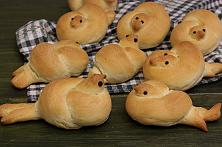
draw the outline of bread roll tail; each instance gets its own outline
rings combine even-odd
[[[22,66],[15,71],[14,71],[12,75],[13,77],[11,81],[11,82],[15,87],[20,88],[24,88],[35,82],[40,82],[37,76],[32,70],[33,69],[31,69],[29,64],[26,64]]]
[[[21,122],[31,120],[37,120],[41,118],[36,110],[35,103],[22,103],[20,104],[4,104],[0,106],[0,113],[1,123],[5,125],[10,124],[12,124],[16,122]]]
[[[215,105],[209,110],[206,109],[201,107],[196,107],[192,106],[191,110],[189,112],[183,119],[180,123],[192,126],[199,128],[204,131],[206,132],[208,131],[207,126],[205,122],[206,121],[214,121],[220,118],[221,114],[220,110],[221,108],[221,103],[219,103]]]
[[[215,105],[209,110],[207,110],[204,116],[204,120],[207,121],[214,121],[220,118],[221,114],[221,103],[219,103]]]
[[[209,63],[205,62],[205,75],[203,76],[208,77],[213,77],[217,75],[215,74],[218,74],[222,72],[222,64],[220,63]]]
[[[180,123],[183,124],[188,125],[199,128],[200,129],[206,132],[208,131],[207,125],[206,124],[204,120],[201,116],[199,112],[200,112],[201,109],[201,111],[205,110],[204,108],[200,109],[200,107],[196,107],[192,106],[191,110],[189,112],[183,119]]]

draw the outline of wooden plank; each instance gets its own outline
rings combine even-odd
[[[212,123],[208,123],[208,127],[209,131],[208,133],[203,132],[198,129],[192,127],[181,125],[177,125],[169,128],[149,126],[140,125],[127,116],[124,106],[125,100],[125,96],[112,96],[113,106],[112,112],[109,120],[103,125],[96,127],[86,127],[79,130],[67,130],[59,129],[46,123],[42,120],[38,121],[33,121],[21,123],[16,124],[7,126],[0,126],[0,137],[1,141],[0,144],[7,145],[15,146],[20,145],[41,145],[46,146],[53,145],[79,146],[86,145],[97,146],[102,146],[106,145],[115,146],[157,146],[161,145],[168,146],[213,146],[217,146],[221,145],[222,141],[222,119],[216,122]],[[195,105],[201,106],[205,106],[209,107],[218,102],[222,102],[222,94],[218,95],[193,95],[192,98]],[[14,101],[12,98],[10,101]]]

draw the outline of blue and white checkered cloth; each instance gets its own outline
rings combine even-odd
[[[171,28],[169,33],[163,42],[157,47],[147,50],[143,50],[146,52],[162,49],[170,49],[171,47],[169,40],[170,34],[174,26],[178,24],[182,19],[186,13],[195,9],[206,9],[210,10],[218,15],[221,20],[222,18],[222,0],[194,0],[192,1],[188,0],[154,0],[154,2],[158,2],[163,4],[166,8],[169,13],[171,20]],[[26,24],[17,30],[16,35],[17,44],[20,52],[24,55],[26,62],[30,54],[32,49],[38,44],[42,42],[48,42],[52,43],[58,41],[56,37],[56,23],[48,21],[44,19],[40,19],[42,20],[31,21]],[[128,0],[119,0],[118,8],[116,12],[116,16],[114,21],[107,31],[106,35],[104,39],[98,43],[85,45],[82,45],[82,48],[88,53],[91,63],[93,63],[96,52],[106,44],[114,43],[118,42],[117,38],[116,29],[117,24],[119,20],[123,15],[132,10],[141,3],[145,1],[142,0],[138,1]],[[124,83],[115,85],[107,85],[108,90],[111,94],[118,93],[124,93],[132,91],[133,86],[141,82],[144,78],[142,72],[139,72],[134,78]],[[28,101],[33,102],[37,100],[39,95],[45,84],[31,84],[27,89]],[[221,42],[217,49],[213,52],[205,56],[205,60],[209,62],[222,62],[222,42]],[[222,76],[222,74],[220,74],[215,77],[202,79],[199,84],[207,83],[219,80]],[[82,77],[86,77],[89,69],[92,65],[88,64],[87,70],[82,73]]]

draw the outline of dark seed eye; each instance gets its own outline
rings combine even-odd
[[[164,53],[164,56],[169,55],[166,53]]]
[[[81,44],[78,42],[76,42],[76,44]]]
[[[145,90],[143,94],[146,95],[149,93],[146,91]]]
[[[144,22],[142,19],[141,23],[143,24]]]
[[[101,81],[100,82],[99,80],[98,85],[100,88],[103,84],[103,82]]]
[[[70,19],[73,20],[74,20],[74,18]]]
[[[207,29],[203,29],[203,32],[207,31],[205,30]]]
[[[193,31],[193,34],[196,34],[196,31]]]
[[[134,41],[135,43],[139,41],[138,40],[137,38],[134,38]]]
[[[80,20],[80,23],[82,23],[82,20]]]
[[[126,35],[126,37],[129,37],[129,35]]]
[[[140,17],[136,17],[136,20],[140,19],[138,18]]]
[[[168,65],[169,63],[169,61],[165,61],[165,65]]]

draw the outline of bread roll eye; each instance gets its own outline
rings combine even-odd
[[[144,91],[143,94],[146,95],[149,93],[146,91]]]
[[[138,40],[137,38],[134,38],[134,41],[135,43],[139,41]]]
[[[165,65],[168,65],[169,63],[169,61],[165,61]]]
[[[103,86],[103,82],[101,81],[99,81],[98,84],[99,87],[102,87]]]

